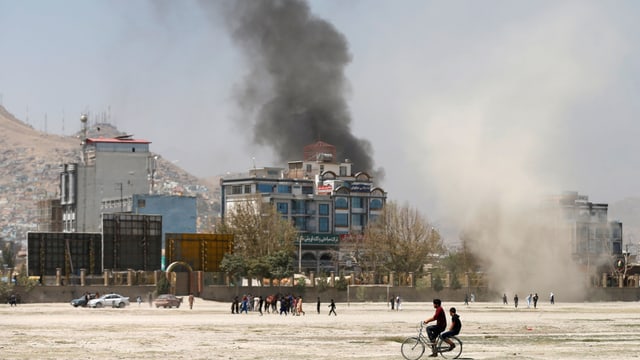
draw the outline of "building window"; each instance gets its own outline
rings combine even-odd
[[[373,199],[370,201],[370,205],[369,205],[371,210],[378,210],[382,209],[382,200],[380,199]]]
[[[277,205],[277,211],[282,214],[284,215],[288,214],[288,203],[284,202],[278,202]]]
[[[319,215],[323,215],[325,216],[329,215],[329,209],[330,211],[329,204],[319,204]]]
[[[352,224],[352,226],[362,226],[363,224],[362,218],[362,214],[352,214],[351,218]]]
[[[320,217],[318,218],[319,222],[319,232],[324,233],[330,232],[329,231],[329,218],[327,217]]]
[[[320,173],[321,175],[324,171],[324,165],[320,165],[319,169],[320,167]]]
[[[244,193],[246,194],[250,194],[251,192],[251,185],[244,185]]]
[[[344,213],[346,214],[335,214],[335,225],[341,227],[345,227],[349,226],[348,219],[348,214]]]
[[[358,197],[355,197],[351,198],[351,205],[353,209],[361,209],[362,207],[362,198]]]
[[[242,194],[242,186],[240,185],[234,185],[233,187],[232,185],[232,189],[231,193],[235,195],[240,194]]]
[[[278,193],[290,193],[292,192],[291,187],[290,185],[278,185],[277,190]]]
[[[303,200],[293,200],[292,207],[292,212],[295,214],[305,214],[306,212],[306,202]]]
[[[145,208],[146,204],[146,200],[144,199],[138,199],[137,202],[137,207],[140,208]]]
[[[298,217],[294,219],[294,225],[298,231],[306,231],[306,224],[305,219],[301,217]]]
[[[348,176],[347,175],[347,167],[345,166],[340,166],[339,171],[339,176],[344,177]]]
[[[340,197],[335,199],[335,208],[338,209],[348,209],[348,202],[346,198]]]
[[[308,173],[312,172],[312,165],[310,164],[306,164],[306,172],[310,172]]]
[[[313,194],[313,190],[314,192],[313,186],[303,186],[302,189],[302,194]]]
[[[273,190],[273,186],[272,184],[268,184],[260,183],[258,184],[257,185],[257,192],[264,193],[271,193]]]

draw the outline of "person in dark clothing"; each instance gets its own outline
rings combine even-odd
[[[333,313],[335,317],[337,314],[335,310],[336,306],[334,301],[332,298],[331,301],[330,305],[327,306],[330,307],[330,310],[328,315],[332,315],[330,314]]]
[[[15,294],[11,294],[9,298],[9,301],[10,307],[17,306],[17,296]]]
[[[514,303],[516,309],[518,306],[518,296],[516,293],[514,297]]]
[[[429,322],[436,321],[436,324],[428,326],[426,330],[429,338],[432,344],[432,353],[429,357],[435,357],[439,354],[437,354],[435,345],[438,335],[443,332],[446,328],[447,321],[446,320],[446,316],[442,307],[440,299],[433,299],[433,307],[435,308],[435,312],[433,316],[425,320],[424,319],[424,324],[428,324]]]
[[[537,304],[539,297],[537,293],[535,293],[535,296],[534,294],[533,299],[534,309],[537,308]]]
[[[320,298],[321,297],[317,297],[317,313],[320,314],[321,303]]]
[[[455,344],[451,340],[447,339],[452,336],[458,335],[461,329],[461,322],[458,315],[457,315],[455,307],[450,307],[451,324],[449,330],[444,332],[439,335],[446,343],[450,345],[449,349],[450,351],[455,348]]]
[[[240,313],[239,300],[238,296],[235,296],[232,302],[231,307],[232,314],[238,314]]]
[[[262,295],[260,295],[259,298],[259,304],[258,309],[261,317],[263,315],[263,311],[262,310],[264,303],[264,299]]]

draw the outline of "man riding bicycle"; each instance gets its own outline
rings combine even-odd
[[[436,340],[439,334],[443,332],[446,328],[447,321],[446,320],[446,316],[442,307],[441,306],[441,299],[433,299],[433,305],[435,309],[435,313],[431,318],[424,320],[424,323],[427,324],[432,321],[436,321],[436,324],[428,326],[426,329],[428,336],[431,341],[432,345],[432,353],[430,357],[437,357],[436,344]]]

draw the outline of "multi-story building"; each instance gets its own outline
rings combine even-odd
[[[341,239],[362,234],[367,224],[380,214],[385,204],[387,195],[381,188],[374,186],[373,178],[365,172],[352,173],[352,164],[349,160],[339,163],[335,162],[336,152],[335,147],[321,141],[304,148],[303,160],[289,162],[287,169],[274,167],[250,169],[248,176],[221,179],[222,189],[221,193],[222,217],[239,201],[245,201],[258,193],[264,202],[272,203],[285,219],[292,221],[299,233],[298,252],[299,270],[323,271],[338,270],[338,266],[347,262],[346,247],[341,246]]]
[[[145,194],[149,192],[149,177],[155,165],[149,150],[150,141],[132,139],[129,135],[115,138],[88,138],[83,141],[80,162],[63,165],[61,173],[60,194],[62,212],[63,232],[101,232],[101,209],[102,199],[121,199],[119,212],[123,212],[127,206],[123,200],[131,198],[133,194]]]
[[[590,202],[587,195],[581,195],[576,192],[564,192],[562,195],[551,197],[551,203],[560,207],[561,225],[568,233],[571,239],[571,250],[573,259],[583,266],[585,271],[591,274],[597,283],[600,272],[610,269],[613,265],[623,254],[623,227],[621,222],[608,220],[608,204]]]

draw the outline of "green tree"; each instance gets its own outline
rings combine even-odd
[[[345,277],[343,273],[341,273],[338,279],[335,284],[335,288],[340,291],[344,291],[347,290],[348,286],[348,282]]]
[[[224,256],[220,264],[220,269],[228,273],[236,284],[238,284],[238,279],[239,277],[247,275],[247,265],[244,257],[239,254],[232,253],[228,253],[224,255]]]
[[[166,273],[163,273],[159,278],[157,283],[156,284],[156,295],[167,294],[169,291],[170,287],[170,283],[168,279],[167,278]]]
[[[270,271],[274,278],[278,278],[279,279],[291,277],[294,273],[293,266],[293,259],[290,252],[285,251],[281,250],[267,256],[267,260],[270,267]]]

